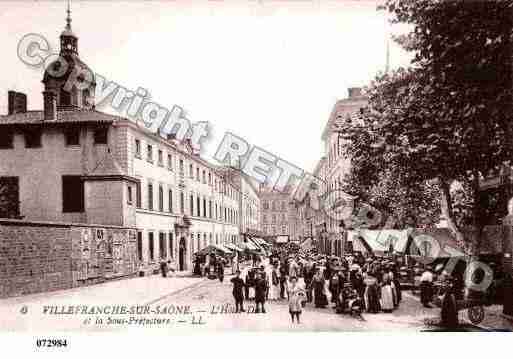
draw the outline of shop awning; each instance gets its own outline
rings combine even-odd
[[[228,244],[224,244],[224,246],[233,251],[243,252],[241,251],[245,250],[241,248],[236,245],[231,243],[226,243]]]
[[[221,245],[208,245],[208,246],[204,248],[197,252],[195,253],[201,255],[205,255],[210,253],[225,254],[229,254],[233,253],[227,248]]]
[[[459,244],[448,228],[433,228],[429,229],[421,230],[418,229],[412,232],[404,252],[413,256],[418,255],[425,257],[436,259],[437,258],[446,258],[462,256],[466,255],[463,248]]]
[[[359,230],[357,231],[349,231],[349,237],[353,244],[353,249],[357,251],[366,252],[379,253],[390,252],[403,253],[406,249],[408,239],[407,230]]]
[[[256,242],[258,244],[262,246],[269,246],[271,245],[264,240],[264,239],[257,237],[252,237],[252,240]]]
[[[218,245],[214,245],[222,251],[226,253],[227,254],[231,254],[232,252],[233,251],[226,246],[227,245],[220,244]]]
[[[244,249],[256,251],[260,250],[259,249],[259,248],[249,240],[248,241],[243,243],[241,246],[244,246]]]

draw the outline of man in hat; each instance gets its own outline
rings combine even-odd
[[[236,312],[236,313],[241,312],[245,312],[243,304],[244,298],[243,292],[244,290],[245,285],[244,281],[240,278],[240,274],[241,274],[240,270],[236,270],[236,272],[235,277],[230,280],[233,284],[233,289],[232,293],[235,300]]]
[[[255,282],[255,300],[256,308],[255,313],[260,313],[260,307],[262,313],[266,313],[265,308],[265,304],[267,293],[268,287],[268,283],[265,277],[265,273],[258,271],[257,278]]]

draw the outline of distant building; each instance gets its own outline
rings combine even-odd
[[[297,212],[291,197],[291,194],[287,189],[282,192],[274,191],[261,185],[259,193],[262,209],[262,214],[261,221],[263,234],[267,237],[288,236],[290,241],[294,241],[298,240],[298,234],[296,228],[297,216]]]
[[[324,211],[323,206],[327,205],[326,200],[319,202],[319,197],[332,193],[334,197],[338,199],[345,180],[346,175],[351,172],[351,160],[343,154],[344,143],[340,131],[344,123],[356,121],[359,114],[363,112],[368,104],[368,100],[362,93],[360,88],[348,88],[348,98],[337,101],[323,130],[321,138],[324,144],[324,151],[313,172],[313,176],[319,179],[318,188],[312,189],[307,192],[305,197],[296,203],[296,212],[301,224],[299,228],[303,238],[313,237],[313,242],[320,253],[339,255],[343,254],[345,231],[340,220],[329,215]]]

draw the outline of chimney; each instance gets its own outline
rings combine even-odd
[[[11,115],[17,113],[23,113],[27,112],[27,98],[25,94],[23,93],[18,92],[10,90],[9,92],[8,90],[8,115]]]
[[[51,121],[56,120],[57,112],[57,105],[56,98],[54,92],[50,91],[43,91],[44,103],[44,121]]]
[[[359,87],[351,87],[353,88],[348,88],[349,99],[350,98],[354,98],[361,97],[362,95],[362,89]]]

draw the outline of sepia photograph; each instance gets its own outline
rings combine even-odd
[[[58,352],[73,346],[73,334],[83,335],[91,345],[100,335],[112,335],[130,345],[131,338],[207,334],[288,335],[315,345],[313,333],[363,333],[363,350],[371,333],[459,333],[512,332],[513,321],[513,0],[23,0],[0,2],[1,81],[0,86],[0,343],[12,335],[28,336],[33,351]]]

